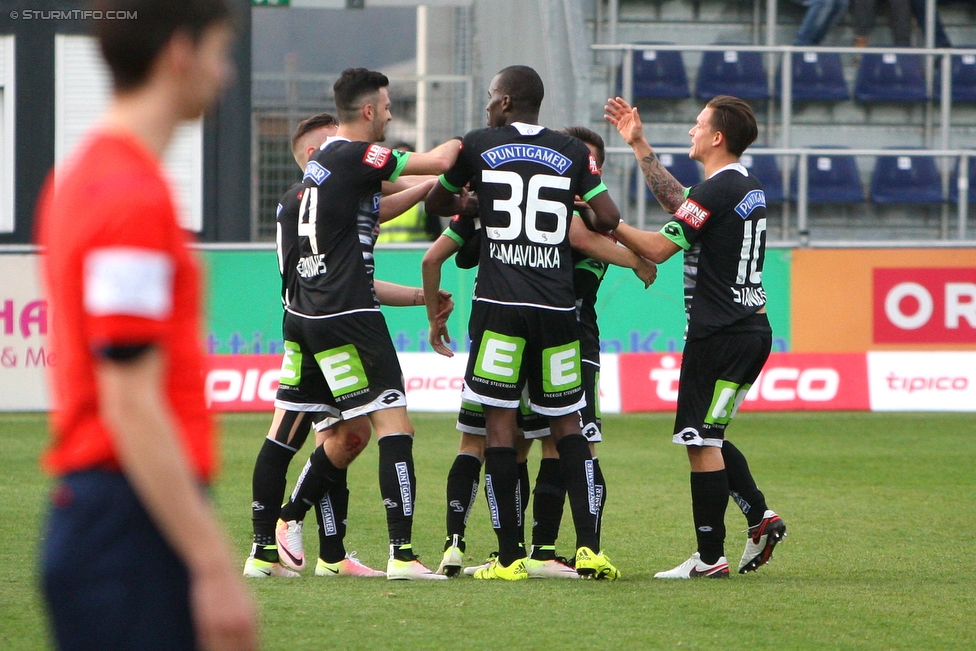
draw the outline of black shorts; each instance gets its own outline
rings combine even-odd
[[[485,405],[514,409],[519,407],[523,386],[528,387],[528,404],[534,412],[547,416],[563,416],[579,410],[584,404],[578,325],[575,310],[561,311],[530,307],[504,305],[475,301],[469,323],[469,333],[472,341],[462,395],[463,399]]]
[[[348,419],[382,409],[406,406],[402,372],[383,315],[378,311],[367,311],[321,319],[311,319],[286,313],[283,326],[285,352],[275,406],[290,411],[324,412],[329,415],[315,426],[320,430],[332,426],[340,419]]]
[[[458,414],[456,429],[464,433],[480,436],[486,436],[486,422],[481,404],[462,400],[462,404]],[[548,418],[532,411],[524,401],[520,404],[517,417],[518,428],[522,430],[524,438],[529,439],[543,438],[550,435],[550,431]]]
[[[762,331],[720,332],[701,339],[690,340],[685,345],[681,367],[673,442],[681,445],[721,447],[725,429],[758,376],[770,353],[772,339],[770,330]]]
[[[41,573],[45,599],[51,614],[52,631],[59,649],[111,649],[134,648],[159,651],[193,651],[197,649],[191,612],[190,583],[187,567],[160,532],[126,478],[120,472],[88,470],[69,474],[56,481],[42,541]]]

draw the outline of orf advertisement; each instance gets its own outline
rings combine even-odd
[[[807,250],[793,251],[791,282],[791,300],[792,352],[864,352],[876,350],[976,350],[976,249],[875,249]]]

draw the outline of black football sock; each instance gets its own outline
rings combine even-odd
[[[470,511],[476,498],[482,463],[480,459],[469,454],[458,454],[449,472],[446,491],[447,505],[446,523],[447,527],[447,541],[445,549],[452,544],[453,537],[458,535],[460,551],[466,551],[463,540]]]
[[[261,546],[275,546],[275,529],[284,497],[286,486],[287,468],[297,451],[265,437],[264,443],[256,459],[252,477],[252,516],[253,542]]]
[[[393,558],[400,560],[412,560],[416,558],[412,550],[411,543],[415,488],[416,484],[412,452],[413,437],[405,432],[379,437],[379,481],[381,494],[386,510],[389,539],[392,549]]]
[[[561,474],[568,494],[576,532],[576,546],[589,548],[599,554],[600,544],[598,521],[599,513],[593,464],[587,440],[580,434],[572,434],[563,437],[556,445],[559,453]]]
[[[751,473],[745,457],[729,440],[723,441],[722,453],[728,476],[730,495],[746,517],[750,527],[759,524],[767,507],[764,495],[758,488]]]
[[[533,496],[532,557],[537,560],[550,560],[555,558],[555,545],[558,534],[564,507],[566,492],[560,469],[560,462],[558,458],[543,458],[541,459]]]
[[[607,496],[606,484],[598,458],[593,457],[594,479],[597,507],[598,511],[597,520],[597,534],[602,541],[602,529],[603,517]]]
[[[518,465],[518,471],[517,502],[519,519],[518,520],[518,538],[523,557],[525,554],[525,515],[528,504],[528,497],[530,493],[530,484],[527,460],[516,464]]]
[[[296,486],[289,501],[281,508],[280,519],[287,521],[297,520],[303,521],[308,510],[322,499],[339,477],[341,471],[335,467],[329,459],[323,447],[319,446],[314,450],[297,481]]]
[[[727,470],[723,469],[715,472],[691,472],[691,488],[693,515],[699,552],[702,562],[710,565],[716,563],[720,557],[724,556],[724,541],[726,532],[724,519],[729,497]]]
[[[518,513],[517,496],[518,474],[515,449],[507,447],[494,447],[485,449],[485,491],[488,502],[490,519],[498,540],[499,562],[506,567],[525,555],[520,547],[518,537]]]
[[[319,546],[319,558],[328,563],[335,563],[341,561],[346,555],[344,540],[348,510],[349,496],[346,479],[347,471],[342,469],[338,478],[332,487],[319,502],[316,511],[318,524]]]

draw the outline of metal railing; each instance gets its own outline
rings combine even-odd
[[[887,156],[930,157],[940,158],[947,161],[958,160],[956,189],[958,190],[956,231],[954,241],[949,239],[926,241],[925,246],[973,246],[974,240],[967,239],[969,202],[969,174],[970,158],[976,157],[976,150],[966,149],[953,150],[840,148],[763,148],[759,151],[747,149],[746,153],[754,156],[774,156],[785,159],[779,166],[784,192],[787,196],[784,208],[794,203],[796,207],[796,222],[797,240],[791,243],[787,237],[789,210],[783,209],[781,231],[783,235],[780,244],[804,247],[811,246],[809,211],[809,178],[808,159],[812,156],[870,156],[874,157]],[[640,168],[636,167],[635,172],[637,181],[636,212],[635,225],[642,229],[646,227],[647,193],[640,190],[645,184]],[[672,147],[654,147],[656,154],[688,155],[688,147]],[[632,150],[627,147],[607,147],[606,156],[628,156],[635,163]],[[943,206],[948,204],[948,183],[950,164],[943,165]],[[794,163],[797,168],[796,196],[790,198],[791,179]],[[820,241],[819,245],[837,245],[851,243],[838,241]],[[624,188],[630,172],[624,174]],[[893,240],[885,244],[898,245]],[[619,196],[628,196],[626,190]]]
[[[766,53],[780,56],[780,147],[790,148],[791,125],[793,121],[792,54],[805,52],[851,54],[881,54],[920,55],[925,57],[926,93],[931,97],[934,80],[934,65],[936,58],[941,56],[940,71],[941,91],[938,100],[940,108],[940,149],[947,150],[949,146],[952,104],[951,75],[952,57],[970,55],[976,56],[976,48],[907,48],[885,47],[876,48],[746,45],[681,45],[659,44],[597,44],[591,46],[591,50],[630,53],[634,51],[721,52],[729,51]],[[621,87],[623,97],[632,103],[633,97],[633,57],[625,55],[621,65]],[[772,86],[775,73],[771,64],[767,72],[767,83]],[[932,98],[923,103],[933,102]]]

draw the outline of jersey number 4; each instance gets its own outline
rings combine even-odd
[[[569,190],[572,182],[568,177],[540,174],[533,175],[529,180],[526,192],[523,178],[515,172],[499,170],[482,170],[482,182],[510,186],[511,196],[507,199],[494,199],[492,205],[494,211],[507,213],[510,217],[509,225],[504,227],[486,227],[488,239],[506,241],[515,240],[521,235],[524,223],[525,235],[529,241],[538,244],[556,245],[562,242],[566,236],[568,211],[564,203],[540,198],[539,193],[544,188],[552,188],[562,190]],[[556,216],[556,228],[554,232],[539,230],[536,217],[541,213],[547,213]],[[524,199],[525,211],[523,218],[521,206]]]
[[[319,253],[316,234],[316,230],[318,191],[318,187],[311,187],[306,189],[303,195],[299,211],[298,232],[298,237],[308,237],[312,253],[317,255]]]

